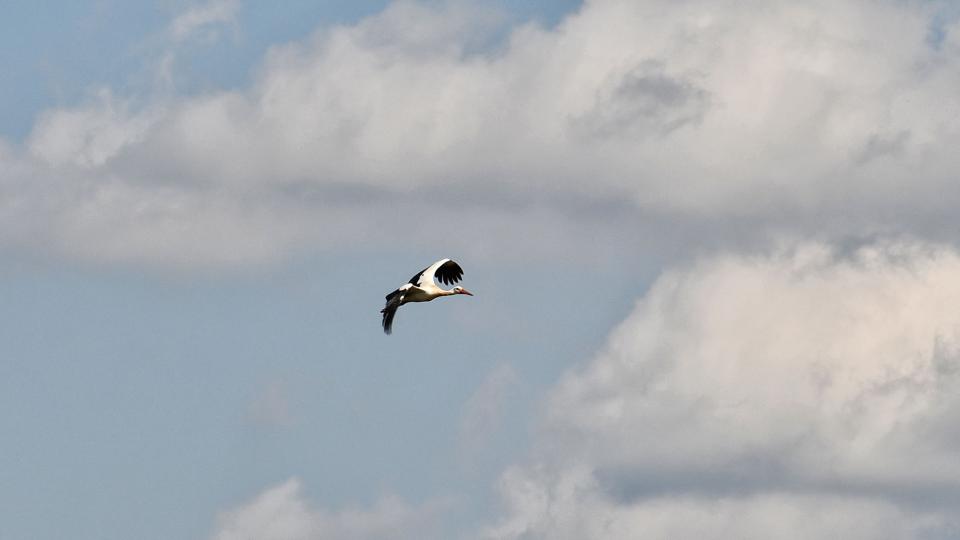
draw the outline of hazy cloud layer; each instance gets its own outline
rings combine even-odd
[[[463,454],[467,458],[475,457],[488,445],[499,429],[505,413],[505,407],[518,382],[518,376],[510,364],[497,364],[490,372],[464,405],[460,424],[459,441]]]
[[[371,508],[351,508],[335,511],[314,507],[302,495],[299,479],[291,479],[279,485],[267,489],[250,502],[220,515],[218,530],[212,535],[213,540],[312,540],[324,538],[343,540],[368,540],[402,538],[433,538],[436,533],[436,517],[449,505],[449,501],[434,501],[419,507],[412,506],[394,497],[383,498]]]
[[[6,145],[0,156],[0,223],[3,245],[84,259],[182,266],[244,264],[277,260],[305,250],[433,236],[449,228],[449,245],[471,245],[482,252],[559,250],[615,242],[620,229],[709,230],[818,232],[826,236],[901,231],[953,240],[952,213],[960,201],[953,185],[960,139],[960,48],[954,22],[938,15],[929,2],[692,2],[593,0],[553,29],[529,25],[511,28],[502,42],[497,16],[454,3],[447,7],[403,1],[354,26],[334,28],[268,52],[250,88],[188,97],[125,96],[105,90],[84,105],[44,112],[24,145]],[[171,23],[172,41],[231,20],[236,3],[221,0],[191,10]]]
[[[283,380],[275,380],[263,385],[254,396],[250,405],[248,416],[251,423],[261,428],[274,429],[289,428],[296,422],[291,406],[290,391]]]
[[[190,7],[171,22],[169,29],[170,36],[176,42],[180,42],[203,31],[222,24],[235,22],[235,15],[239,5],[239,0],[211,0],[207,2]],[[211,40],[217,36],[210,35]]]
[[[508,517],[487,532],[490,538],[634,538],[639,530],[652,537],[705,538],[954,538],[960,531],[955,510],[960,502],[960,348],[960,255],[953,249],[906,241],[876,243],[845,254],[817,243],[764,256],[719,256],[664,274],[610,338],[604,350],[584,368],[568,374],[549,398],[539,445],[528,462],[509,469],[500,480]]]

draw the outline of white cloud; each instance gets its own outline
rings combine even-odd
[[[223,513],[220,517],[217,531],[212,535],[213,540],[307,540],[326,539],[349,540],[367,540],[401,538],[429,538],[434,537],[438,517],[449,505],[449,501],[433,501],[416,508],[394,497],[383,498],[370,509],[352,508],[334,511],[314,507],[302,496],[300,480],[290,479],[280,485],[267,489],[250,502]]]
[[[109,89],[101,89],[89,106],[80,109],[47,111],[39,117],[34,126],[27,144],[31,157],[44,164],[54,166],[72,165],[90,169],[102,166],[126,148],[141,141],[155,119],[160,115],[161,111],[132,112],[130,103],[117,99]]]
[[[183,13],[179,15],[171,22],[169,30],[172,39],[176,42],[181,42],[204,31],[222,24],[234,22],[236,12],[239,7],[239,0],[211,0],[203,4],[192,6]]]
[[[587,366],[566,376],[548,401],[540,443],[528,462],[511,468],[500,481],[508,514],[487,533],[492,538],[630,538],[645,530],[651,537],[712,538],[943,538],[960,535],[960,523],[953,512],[960,500],[960,439],[956,428],[960,419],[960,256],[952,249],[907,241],[876,243],[845,254],[816,243],[766,256],[717,256],[663,275],[611,337],[603,351]]]
[[[107,96],[89,104],[44,112],[19,159],[35,186],[5,221],[34,222],[44,241],[12,242],[85,259],[188,266],[267,262],[333,245],[387,245],[449,228],[445,242],[486,252],[584,251],[586,257],[623,242],[624,228],[668,230],[677,244],[698,241],[704,230],[759,236],[774,228],[800,234],[863,235],[903,231],[957,241],[951,218],[960,200],[952,187],[960,135],[960,52],[952,21],[943,26],[944,40],[934,48],[929,39],[935,5],[923,2],[692,2],[593,0],[553,29],[527,25],[511,28],[505,42],[489,47],[498,19],[463,3],[422,4],[404,0],[353,26],[325,30],[304,41],[274,48],[266,57],[251,88],[176,99],[137,100]],[[213,2],[188,11],[172,23],[172,36],[185,36],[231,18],[236,2]],[[0,171],[0,190],[12,189],[23,179]],[[505,234],[502,224],[524,229],[538,234]],[[52,215],[46,197],[60,200]]]

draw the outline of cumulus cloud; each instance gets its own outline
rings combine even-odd
[[[952,538],[960,534],[955,509],[960,502],[960,440],[956,426],[960,424],[960,258],[955,250],[917,242],[878,242],[846,252],[816,243],[763,256],[716,256],[664,274],[609,339],[603,351],[585,367],[567,374],[548,400],[539,444],[527,463],[515,465],[502,476],[500,485],[507,513],[502,522],[485,532],[489,538],[632,538],[637,536],[699,538]]]
[[[4,228],[15,221],[41,238],[37,249],[88,259],[182,265],[231,264],[277,260],[305,250],[424,237],[443,227],[463,247],[536,253],[562,242],[588,254],[624,228],[669,230],[675,241],[698,241],[704,229],[743,233],[781,229],[831,236],[900,231],[957,241],[951,220],[959,196],[950,187],[958,164],[960,57],[955,21],[937,12],[935,3],[855,0],[835,3],[592,0],[551,29],[528,24],[502,30],[496,17],[464,3],[423,3],[401,0],[358,24],[321,30],[306,40],[275,47],[266,55],[250,88],[180,98],[134,99],[107,93],[85,105],[47,111],[39,118],[25,149],[14,149],[15,167],[0,171],[0,191],[28,181],[38,185],[19,196],[21,204],[0,209]],[[183,36],[229,19],[236,3],[215,1],[187,12],[172,23],[173,36]],[[541,234],[503,233],[501,223]]]
[[[449,506],[449,501],[432,501],[418,507],[412,506],[394,497],[383,498],[371,508],[352,508],[334,511],[314,507],[302,495],[300,480],[293,478],[279,485],[269,488],[247,503],[220,515],[218,528],[212,536],[212,540],[312,540],[324,538],[343,540],[367,540],[401,538],[432,538],[436,533],[436,520],[439,514]]]

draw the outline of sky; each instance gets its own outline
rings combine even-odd
[[[0,539],[194,539],[198,540],[759,538],[960,539],[960,250],[955,210],[960,204],[960,13],[952,3],[932,0],[759,1],[575,0],[381,0],[266,3],[237,0],[12,2],[0,18],[0,429]],[[459,261],[474,295],[402,307],[389,337],[379,327],[383,297],[423,267],[445,256]]]

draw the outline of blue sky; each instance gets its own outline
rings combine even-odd
[[[217,510],[268,484],[294,476],[303,477],[319,500],[334,506],[374,498],[385,490],[416,500],[438,492],[469,490],[477,471],[458,462],[457,429],[462,406],[489,371],[501,363],[512,365],[518,380],[510,401],[516,410],[490,448],[481,449],[479,464],[489,472],[504,459],[502,454],[523,445],[532,400],[567,365],[599,341],[604,330],[630,307],[614,295],[586,310],[560,310],[547,319],[524,303],[480,292],[494,284],[491,279],[472,279],[481,313],[509,312],[533,334],[520,337],[501,324],[471,331],[469,322],[451,320],[465,306],[447,305],[436,310],[410,309],[390,339],[380,334],[377,307],[382,291],[364,282],[390,278],[387,271],[357,273],[355,265],[372,263],[369,256],[344,261],[322,260],[254,277],[172,282],[117,272],[102,274],[82,270],[22,268],[4,275],[3,338],[6,346],[2,395],[6,461],[17,465],[4,473],[5,537],[145,538],[202,537]],[[276,384],[290,419],[257,419],[254,404]],[[550,290],[578,276],[554,276],[527,297],[539,307],[550,300]],[[417,346],[416,337],[398,330],[429,326],[436,341],[425,349]],[[557,325],[577,330],[547,343],[535,337]],[[349,284],[344,291],[330,293],[324,285],[330,281]],[[46,518],[56,508],[57,519]]]
[[[960,42],[952,6],[929,2],[772,3],[631,1],[290,1],[280,7],[238,0],[37,4],[15,0],[0,20],[0,314],[0,539],[79,539],[630,538],[639,530],[670,538],[959,538],[960,524],[950,510],[960,486],[956,464],[960,335],[955,173],[960,132]],[[402,307],[390,337],[378,325],[384,295],[442,256],[459,260],[473,296]]]

